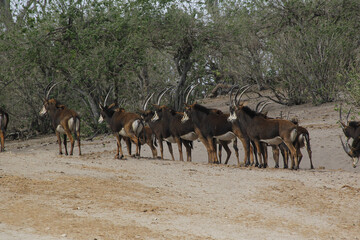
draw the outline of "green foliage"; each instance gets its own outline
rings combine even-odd
[[[337,100],[339,89],[345,86],[350,99],[359,105],[359,46],[360,4],[356,1],[302,1],[290,0],[268,1],[263,0],[247,1],[148,1],[144,0],[128,1],[97,0],[93,1],[37,1],[29,8],[24,8],[25,3],[19,3],[18,8],[0,17],[1,30],[0,37],[0,103],[15,115],[9,127],[14,129],[29,128],[36,134],[50,131],[49,123],[38,116],[44,94],[44,88],[51,82],[62,82],[53,91],[51,95],[81,114],[83,125],[83,134],[89,135],[96,130],[104,131],[106,127],[96,124],[99,112],[98,103],[103,101],[108,91],[112,89],[108,102],[116,102],[130,111],[137,111],[148,92],[157,92],[170,85],[175,87],[174,93],[165,97],[181,110],[183,90],[192,83],[201,83],[194,94],[198,97],[206,96],[216,83],[245,84],[256,84],[259,89],[272,89],[277,101],[289,105],[310,102],[317,104]]]
[[[351,102],[357,106],[360,106],[360,71],[357,69],[352,69],[349,74],[349,76],[348,74],[349,80],[346,85],[346,89],[350,96]]]

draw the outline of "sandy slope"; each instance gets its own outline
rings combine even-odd
[[[77,156],[77,148],[74,156],[57,156],[56,136],[50,136],[24,141],[7,142],[7,152],[0,154],[0,239],[38,239],[42,240],[65,239],[356,239],[360,238],[360,170],[351,168],[351,163],[342,149],[338,137],[342,131],[336,123],[338,116],[333,103],[314,107],[309,105],[297,106],[289,108],[276,105],[268,106],[269,116],[278,116],[281,111],[286,114],[290,111],[290,117],[298,116],[301,125],[307,127],[310,133],[315,170],[310,170],[306,152],[299,171],[295,171],[273,168],[274,164],[270,156],[270,169],[235,168],[236,159],[232,155],[229,166],[206,164],[207,158],[205,149],[199,141],[194,143],[193,163],[164,160],[153,160],[148,158],[151,154],[147,146],[143,147],[142,154],[145,158],[137,159],[129,157],[125,161],[114,160],[115,142],[112,136],[100,136],[92,142],[83,141],[83,156]],[[225,103],[217,99],[208,101],[207,105],[226,110]],[[243,158],[242,146],[239,146],[241,159]],[[174,144],[175,158],[179,158]],[[167,148],[164,155],[169,159]]]

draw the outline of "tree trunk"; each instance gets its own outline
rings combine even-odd
[[[184,101],[183,94],[185,82],[186,82],[187,74],[190,70],[192,65],[192,62],[188,59],[187,59],[182,69],[181,70],[181,74],[180,79],[176,87],[175,94],[175,108],[178,112],[179,111],[184,108],[183,107]]]

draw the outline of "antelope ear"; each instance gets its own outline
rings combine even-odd
[[[115,103],[113,103],[108,106],[109,109],[115,106]]]

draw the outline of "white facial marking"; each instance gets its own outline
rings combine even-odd
[[[153,117],[151,119],[152,122],[156,122],[155,121],[159,120],[159,117],[156,110],[155,113]]]
[[[236,120],[237,118],[236,114],[234,113],[236,112],[232,112],[231,114],[230,112],[230,115],[227,120],[230,122],[232,122]]]
[[[186,112],[184,112],[184,114],[181,120],[182,123],[184,123],[189,120],[189,118]]]
[[[102,115],[100,115],[98,121],[98,123],[102,123],[104,120]]]
[[[47,112],[47,111],[44,105],[43,106],[40,112],[39,113],[40,116],[42,116],[46,114]]]

